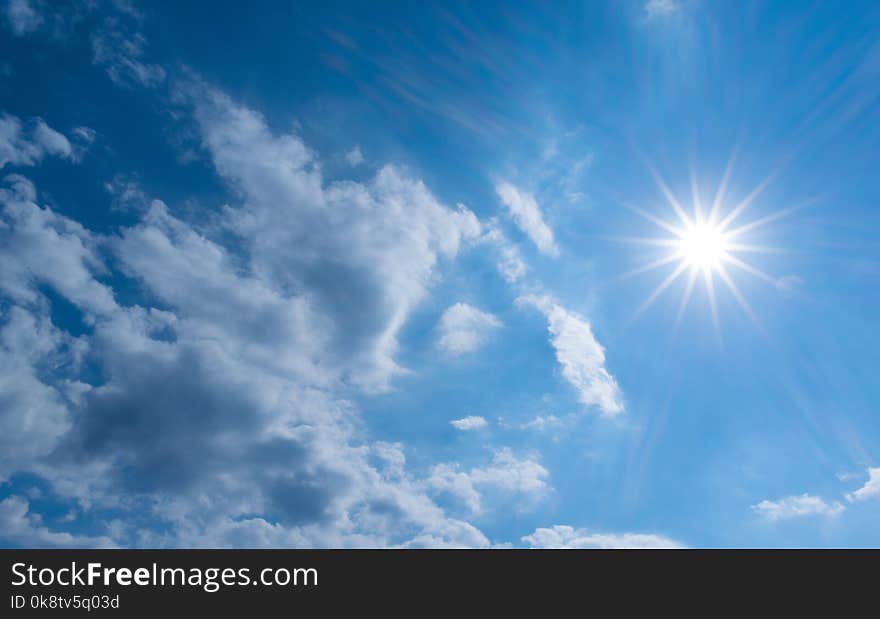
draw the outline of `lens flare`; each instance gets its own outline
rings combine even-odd
[[[725,200],[730,172],[729,165],[707,214],[699,198],[695,177],[691,175],[692,201],[691,208],[687,209],[652,168],[651,171],[657,184],[677,218],[671,221],[632,205],[627,206],[666,232],[667,236],[644,238],[628,237],[624,240],[671,249],[669,253],[627,274],[633,275],[672,265],[672,270],[655,288],[637,311],[636,315],[641,314],[668,288],[683,275],[687,274],[687,283],[682,296],[676,321],[677,327],[689,302],[698,279],[703,281],[716,329],[719,325],[716,298],[716,277],[720,280],[746,314],[758,325],[756,316],[728,271],[729,266],[775,285],[776,280],[743,259],[741,255],[747,253],[777,251],[772,248],[760,247],[743,242],[744,235],[785,215],[800,207],[784,209],[742,225],[734,226],[739,217],[759,196],[769,183],[770,177],[761,182],[739,202],[725,210]]]

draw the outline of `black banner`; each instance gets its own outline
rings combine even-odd
[[[186,550],[62,551],[2,550],[4,606],[0,616],[50,615],[150,616],[200,613],[273,614],[366,612],[416,615],[436,611],[468,614],[477,607],[502,612],[591,615],[611,608],[615,614],[642,611],[697,609],[714,612],[723,609],[763,615],[772,607],[790,614],[797,607],[838,613],[863,601],[875,607],[877,551],[604,551],[506,550],[484,551],[448,550],[266,550]]]

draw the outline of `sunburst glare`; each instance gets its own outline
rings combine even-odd
[[[759,196],[769,182],[769,178],[760,183],[742,200],[729,209],[724,207],[730,172],[728,165],[707,215],[702,207],[693,173],[691,179],[692,194],[690,208],[686,208],[655,171],[651,170],[655,180],[676,218],[672,221],[629,204],[631,209],[663,230],[665,234],[655,237],[631,238],[625,240],[669,249],[668,253],[630,272],[629,276],[667,267],[673,269],[651,292],[636,312],[636,317],[646,310],[666,289],[684,275],[687,279],[679,305],[676,321],[677,327],[689,303],[698,280],[702,280],[706,291],[714,324],[718,328],[719,323],[716,296],[716,279],[720,280],[746,314],[758,325],[757,317],[727,269],[731,267],[774,285],[776,280],[744,259],[741,254],[776,251],[772,248],[755,246],[745,242],[744,235],[757,229],[788,213],[793,209],[784,209],[737,226],[738,219]]]

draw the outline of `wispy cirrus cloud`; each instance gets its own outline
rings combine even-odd
[[[166,71],[162,66],[146,60],[147,39],[142,33],[128,27],[119,19],[112,17],[106,19],[103,26],[93,32],[91,39],[93,58],[93,64],[103,67],[110,79],[119,86],[128,87],[136,86],[145,87],[154,87],[165,81]]]
[[[43,18],[35,8],[33,3],[28,0],[6,0],[3,7],[3,13],[8,26],[15,36],[23,36],[38,29],[43,22]]]
[[[620,389],[615,379],[605,367],[604,347],[596,340],[589,322],[577,314],[568,310],[546,295],[524,295],[516,299],[517,305],[534,307],[544,314],[547,319],[550,342],[555,351],[556,358],[562,369],[562,375],[577,391],[579,400],[582,404],[597,408],[603,415],[612,416],[622,413],[624,409]]]
[[[494,247],[496,254],[496,267],[499,273],[505,281],[511,284],[518,282],[527,274],[528,267],[524,260],[518,247],[511,242],[501,229],[496,218],[492,218],[484,226],[485,232],[481,240]]]
[[[511,218],[520,230],[529,237],[541,253],[554,257],[559,256],[559,249],[554,238],[553,231],[546,223],[534,196],[517,188],[509,182],[503,181],[496,185],[496,192],[502,203],[506,207]]]

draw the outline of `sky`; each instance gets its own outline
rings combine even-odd
[[[875,3],[671,0],[537,3],[273,2],[174,2],[4,0],[0,14],[0,544],[6,547],[710,547],[875,547],[880,545],[880,328],[880,185],[876,180],[880,134],[880,7]]]

